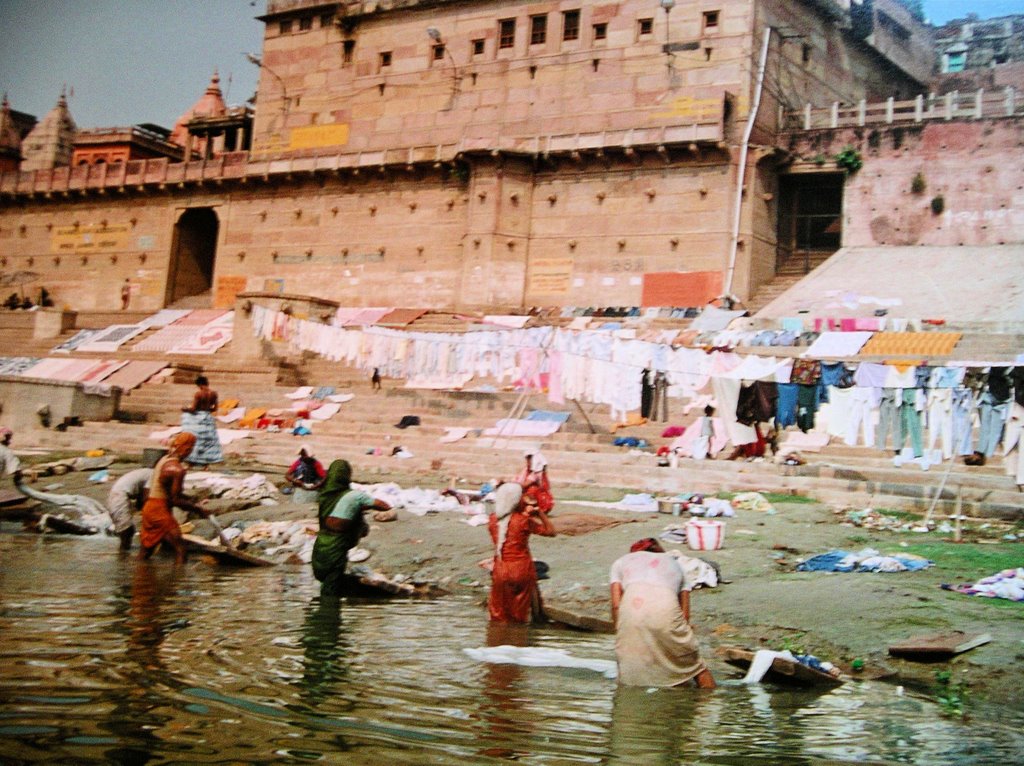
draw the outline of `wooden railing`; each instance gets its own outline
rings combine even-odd
[[[920,123],[932,120],[976,120],[984,118],[1011,117],[1024,114],[1024,99],[1020,99],[1011,85],[999,90],[987,91],[980,89],[973,93],[960,93],[955,91],[942,95],[931,94],[918,96],[912,100],[900,101],[890,98],[883,102],[869,104],[863,100],[854,105],[836,102],[825,108],[817,108],[808,103],[802,110],[787,111],[780,108],[780,124],[784,130],[804,130],[855,127],[904,123]]]

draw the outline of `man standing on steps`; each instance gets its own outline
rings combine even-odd
[[[127,310],[130,302],[132,289],[131,284],[128,278],[125,278],[120,291],[121,305],[121,310]]]

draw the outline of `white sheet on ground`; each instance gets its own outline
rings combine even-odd
[[[310,414],[311,419],[323,421],[328,419],[337,413],[340,409],[341,405],[333,402],[324,404],[312,411]]]
[[[476,661],[500,664],[511,664],[535,667],[561,667],[578,668],[596,671],[610,679],[617,678],[617,666],[614,660],[591,659],[574,657],[565,650],[534,647],[520,647],[507,645],[490,647],[466,648],[462,650],[470,657]]]
[[[542,437],[550,435],[558,431],[562,423],[558,421],[531,420],[503,418],[498,420],[495,427],[487,429],[483,432],[485,436],[503,436],[507,437],[516,436]]]

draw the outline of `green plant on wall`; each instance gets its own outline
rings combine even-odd
[[[944,198],[942,195],[938,195],[931,199],[930,205],[933,215],[940,215],[944,210]]]
[[[835,163],[841,168],[852,174],[859,170],[863,165],[863,160],[859,151],[855,148],[851,146],[845,146],[835,157]]]
[[[911,188],[911,192],[915,194],[920,194],[924,192],[926,188],[926,182],[923,173],[919,172],[912,178]]]

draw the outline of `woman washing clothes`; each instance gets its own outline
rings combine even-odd
[[[348,558],[348,554],[369,531],[369,527],[362,514],[366,509],[391,510],[389,504],[351,487],[351,466],[346,460],[334,460],[328,469],[326,479],[319,495],[319,529],[314,545],[311,562],[314,575],[322,584],[321,595],[340,596]]]
[[[495,512],[489,515],[488,526],[495,549],[492,570],[492,583],[488,604],[490,621],[511,623],[527,623],[541,616],[541,604],[535,565],[530,552],[528,543],[531,533],[553,538],[556,532],[546,514],[540,511],[538,503],[538,490],[535,484],[524,492],[521,485],[515,482],[502,484],[495,492]]]
[[[633,543],[629,553],[616,560],[611,567],[610,582],[612,618],[616,628],[616,650],[619,683],[630,686],[670,687],[691,683],[701,688],[715,688],[715,681],[700,656],[698,643],[690,625],[690,591],[692,587],[676,559],[665,552],[659,542],[651,537]]]
[[[314,456],[313,451],[308,444],[301,444],[297,454],[297,458],[288,469],[284,478],[291,485],[292,501],[299,504],[317,501],[318,491],[325,485],[327,473],[321,462]]]

